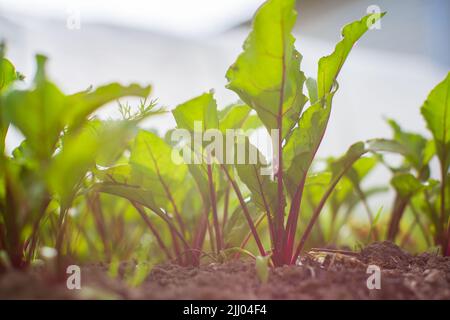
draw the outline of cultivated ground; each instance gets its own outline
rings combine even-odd
[[[166,264],[155,267],[140,288],[129,288],[119,279],[112,280],[106,275],[107,265],[101,264],[82,268],[82,290],[68,290],[64,283],[55,282],[43,273],[36,270],[27,272],[9,272],[0,276],[0,298],[6,299],[25,298],[47,299],[51,298],[126,299],[450,299],[450,259],[429,253],[412,256],[390,242],[370,244],[359,253],[342,253],[316,252],[306,255],[299,266],[285,266],[272,270],[268,282],[263,285],[257,278],[254,265],[251,261],[233,261],[222,264],[213,263],[196,268]],[[367,280],[370,275],[366,273],[368,265],[378,265],[381,269],[381,289],[367,289]]]

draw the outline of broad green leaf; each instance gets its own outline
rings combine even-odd
[[[219,125],[219,129],[224,132],[228,129],[240,129],[248,118],[251,110],[251,108],[244,104],[240,105],[234,105],[230,108],[226,110],[228,111],[221,117]]]
[[[361,183],[375,167],[377,163],[377,157],[363,157],[358,159],[348,171],[345,177],[341,179],[336,187],[336,190],[333,192],[330,201],[335,213],[342,205],[346,204],[349,206],[356,202],[360,201],[360,197],[355,194],[355,186],[360,187]],[[366,198],[372,195],[387,190],[384,188],[380,188],[376,187],[374,188],[370,188],[364,191],[364,194]],[[328,159],[328,166],[332,167],[336,159]]]
[[[97,131],[100,141],[100,146],[97,151],[95,161],[97,165],[105,167],[110,166],[117,163],[117,160],[121,157],[131,141],[137,133],[138,129],[135,122],[126,120],[116,121],[101,121],[96,120],[97,124]]]
[[[331,172],[325,171],[323,172],[321,172],[308,175],[305,185],[307,186],[312,185],[326,186],[330,183],[332,176]]]
[[[93,168],[96,162],[103,164],[109,164],[108,159],[116,159],[118,154],[122,152],[126,146],[126,142],[130,139],[134,133],[134,128],[127,121],[119,122],[102,122],[97,120],[89,122],[80,131],[64,135],[61,149],[57,155],[51,160],[50,165],[46,174],[50,189],[58,195],[63,205],[67,208],[70,204],[71,199],[74,197],[88,171]]]
[[[228,220],[224,231],[225,243],[230,247],[239,247],[244,239],[247,235],[249,231],[248,223],[242,210],[242,206],[237,206],[230,216]],[[247,208],[254,222],[256,222],[257,218],[261,214],[261,210],[252,202],[247,202]]]
[[[37,54],[36,58],[37,64],[34,87],[28,90],[11,90],[6,96],[4,102],[5,118],[20,130],[27,140],[30,147],[39,159],[44,160],[50,158],[53,154],[63,129],[79,127],[86,121],[89,115],[104,104],[124,96],[133,96],[147,97],[151,87],[143,88],[136,85],[125,87],[115,83],[101,87],[92,92],[84,92],[67,96],[54,84],[47,79],[45,71],[46,57]]]
[[[361,180],[367,176],[375,167],[377,165],[377,161],[376,157],[364,157],[359,159],[354,163],[353,168],[356,172],[358,176],[358,179]]]
[[[188,167],[190,173],[194,179],[196,183],[197,187],[201,194],[205,208],[209,208],[211,199],[210,198],[209,193],[210,191],[208,185],[207,174],[208,173],[204,172],[203,167],[195,164],[189,164]]]
[[[16,71],[14,65],[7,59],[0,55],[0,93],[4,91],[5,91],[13,82],[24,79],[22,75]]]
[[[212,93],[205,93],[182,104],[177,106],[172,112],[177,124],[178,128],[186,129],[192,132],[194,131],[195,122],[199,122],[201,125],[200,129],[202,130],[218,128],[219,124],[217,109],[217,105]]]
[[[94,167],[96,154],[99,147],[99,140],[97,135],[93,126],[88,125],[77,133],[65,137],[63,149],[58,153],[52,161],[47,173],[47,179],[51,190],[59,196],[62,206],[66,209],[69,207],[71,199],[80,186],[81,180],[86,174],[89,168]]]
[[[217,110],[217,105],[212,92],[198,96],[176,107],[172,112],[178,127],[176,128],[188,130],[190,134],[189,136],[188,147],[192,150],[190,159],[189,170],[193,176],[199,189],[201,190],[205,206],[208,207],[210,202],[208,184],[203,182],[208,181],[207,175],[206,162],[204,158],[205,154],[204,152],[206,147],[216,142],[214,138],[208,142],[203,140],[204,136],[200,137],[202,140],[198,146],[194,140],[199,133],[204,135],[206,131],[212,132],[215,130],[223,139],[225,143],[224,135],[219,131],[219,113]],[[220,170],[213,170],[213,179],[217,193],[217,199],[218,201],[226,184],[223,175],[220,174]],[[233,106],[229,106],[226,111],[220,113],[223,117],[227,119],[229,125],[242,115],[234,115],[227,118],[227,115],[234,110]],[[246,113],[249,108],[245,106],[237,107],[237,113]],[[217,147],[227,147],[224,142]],[[223,148],[222,153],[225,158],[226,152]],[[183,150],[183,158],[186,154],[187,150]],[[196,158],[199,162],[193,161]],[[224,159],[221,159],[222,164]],[[213,149],[217,152],[219,150]]]
[[[156,212],[162,213],[160,206],[154,198],[154,194],[152,189],[146,189],[143,185],[144,176],[140,175],[132,175],[132,167],[129,165],[121,165],[102,170],[95,171],[96,177],[100,179],[102,182],[94,185],[93,189],[97,191],[111,194],[122,197],[131,201],[136,202]]]
[[[11,123],[20,130],[27,140],[30,148],[39,159],[45,159],[50,157],[54,151],[64,125],[62,118],[65,110],[65,97],[58,87],[46,79],[45,74],[45,68],[46,58],[41,55],[36,56],[37,68],[34,87],[29,90],[13,90],[7,93],[4,102],[4,109],[6,120]]]
[[[88,116],[99,108],[108,103],[127,96],[131,96],[143,98],[147,98],[151,91],[151,86],[143,87],[136,84],[132,84],[128,86],[123,86],[118,83],[111,83],[97,88],[93,91],[85,91],[67,96],[67,102],[68,106],[64,113],[64,122],[72,128],[79,126],[84,120]]]
[[[256,111],[262,122],[268,130],[275,129],[280,129],[280,122],[282,117],[282,136],[284,137],[296,124],[303,107],[307,99],[302,92],[305,76],[300,70],[301,55],[295,49],[294,44],[295,38],[290,34],[296,21],[295,0],[269,0],[261,6],[254,17],[252,30],[245,42],[243,48],[244,50],[233,65],[228,69],[226,76],[229,82],[227,88],[234,90],[246,104]]]
[[[252,194],[252,199],[259,209],[267,213],[267,209],[270,210],[269,214],[274,215],[277,209],[277,187],[275,182],[271,178],[271,173],[265,158],[255,146],[253,146],[246,138],[245,145],[246,158],[245,161],[239,161],[235,160],[236,165],[235,166],[240,180],[245,184]],[[253,159],[257,161],[250,161],[250,155],[254,155]],[[245,164],[239,164],[243,162]],[[235,155],[237,158],[237,153]]]
[[[22,80],[23,76],[15,70],[14,66],[8,59],[4,58],[5,52],[4,44],[0,44],[0,94],[4,92],[8,88],[12,85],[11,84],[18,80]],[[5,145],[5,140],[9,124],[6,120],[3,114],[4,113],[3,106],[4,102],[2,97],[0,97],[0,153],[3,154]]]
[[[330,181],[325,187],[330,186],[334,183],[337,183],[330,199],[332,207],[336,210],[346,201],[351,201],[354,195],[353,191],[354,183],[359,184],[364,174],[365,168],[359,172],[356,165],[357,162],[362,160],[361,156],[365,154],[368,150],[363,142],[357,142],[351,146],[343,156],[335,160],[329,161],[328,165],[332,173]],[[353,179],[348,177],[346,178],[342,176],[352,171],[353,169]],[[361,179],[359,176],[361,173]]]
[[[364,143],[362,142],[358,142],[350,146],[350,147],[345,154],[331,165],[332,171],[335,178],[338,174],[345,170],[347,170],[363,155],[368,151]]]
[[[423,189],[423,186],[421,182],[415,177],[412,174],[408,173],[402,173],[394,176],[391,180],[391,184],[402,197],[409,197],[413,195],[415,193]]]
[[[288,169],[284,179],[285,185],[291,197],[295,194],[296,189],[302,179],[306,177],[309,168],[322,139],[328,121],[331,104],[331,96],[329,102],[325,108],[319,102],[309,107],[301,116],[298,127],[294,129],[286,144],[283,148],[283,166]]]
[[[256,114],[250,114],[247,118],[245,122],[243,123],[242,128],[244,131],[251,130],[255,130],[263,126],[263,125],[258,115]]]
[[[399,124],[392,119],[388,119],[388,123],[391,127],[394,133],[394,140],[401,144],[405,152],[405,157],[418,172],[423,168],[423,166],[427,165],[430,158],[429,156],[425,156],[425,152],[427,152],[427,141],[424,137],[419,134],[408,132],[403,131]]]
[[[23,140],[18,147],[15,148],[12,152],[13,159],[15,163],[28,170],[34,170],[39,171],[39,163],[35,160],[26,140]]]
[[[428,129],[430,130],[433,136],[435,143],[437,155],[444,166],[442,170],[447,171],[450,165],[450,71],[442,82],[441,82],[432,90],[421,108],[421,112],[427,124]]]
[[[131,151],[130,164],[133,168],[132,175],[142,175],[145,179],[142,184],[143,187],[152,190],[155,201],[162,206],[166,203],[169,192],[178,203],[184,199],[181,197],[184,192],[183,188],[186,186],[186,177],[188,169],[184,163],[178,164],[173,161],[173,149],[162,139],[153,133],[141,130],[136,137]]]
[[[355,187],[360,188],[360,184],[362,180],[375,166],[377,162],[375,157],[367,157],[365,158],[361,158],[357,160],[349,170],[346,175],[350,180]]]
[[[222,132],[226,132],[227,129],[241,129],[245,132],[249,130],[255,130],[263,125],[257,114],[251,114],[252,109],[244,104],[232,104],[223,109],[219,111],[219,127]]]
[[[365,142],[367,143],[367,147],[370,151],[375,152],[388,152],[397,153],[402,155],[406,155],[408,154],[408,150],[403,145],[398,142],[394,140],[388,139],[372,139]]]
[[[307,88],[308,92],[308,94],[311,105],[315,104],[318,100],[318,94],[317,83],[315,79],[310,77],[306,79],[305,84]]]
[[[319,61],[317,81],[318,85],[318,95],[319,99],[323,98],[327,93],[330,93],[340,71],[352,48],[365,32],[367,32],[372,25],[386,14],[382,13],[380,14],[369,14],[362,18],[361,20],[353,22],[345,26],[342,31],[342,40],[337,44],[333,53],[320,59]]]
[[[311,96],[316,102],[311,101],[312,105],[303,113],[299,121],[298,126],[294,129],[283,150],[283,160],[285,168],[288,168],[285,184],[290,195],[293,196],[301,181],[305,178],[323,137],[327,126],[331,110],[332,101],[334,94],[337,90],[336,79],[351,49],[355,43],[370,27],[370,26],[384,14],[380,16],[368,15],[359,21],[350,24],[344,27],[342,34],[343,38],[336,46],[334,51],[331,55],[324,57],[319,60],[317,87],[317,94],[315,91],[315,85],[313,80],[308,81],[307,86]]]

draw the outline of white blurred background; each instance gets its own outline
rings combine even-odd
[[[34,54],[38,52],[49,56],[49,75],[67,92],[73,92],[111,81],[149,83],[153,85],[153,97],[169,109],[184,101],[213,88],[220,107],[239,99],[233,92],[224,88],[226,70],[241,51],[241,46],[250,29],[250,19],[262,0],[95,0],[75,1],[53,0],[0,0],[0,37],[7,42],[8,56],[22,73],[31,79],[34,71]],[[317,60],[322,56],[330,53],[339,39],[341,26],[365,15],[370,5],[374,5],[389,13],[381,20],[381,29],[369,31],[355,47],[339,77],[340,89],[335,98],[333,115],[319,155],[340,155],[355,141],[377,137],[389,137],[391,133],[382,117],[394,117],[407,129],[420,132],[426,132],[419,108],[429,92],[447,73],[450,65],[449,42],[450,0],[298,0],[297,5],[299,16],[295,29],[296,45],[304,57],[302,67],[307,75],[315,77]],[[149,122],[149,126],[158,128],[161,132],[175,124],[169,114]],[[16,143],[20,136],[13,132],[7,137],[10,146]],[[114,114],[114,108],[107,108],[102,115]],[[386,179],[386,174],[377,179]]]

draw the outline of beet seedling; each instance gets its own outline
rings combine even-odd
[[[438,197],[439,201],[439,214],[438,223],[434,225],[437,227],[437,241],[440,245],[442,249],[442,253],[447,256],[450,256],[450,188],[450,175],[449,171],[450,165],[450,73],[448,73],[445,79],[432,90],[421,108],[421,112],[426,122],[428,128],[432,135],[436,153],[439,161],[440,169],[440,184],[439,188],[440,192]]]
[[[336,78],[353,45],[382,15],[368,15],[361,20],[348,25],[343,30],[343,38],[337,45],[333,53],[319,60],[317,82],[311,78],[307,80],[300,69],[301,55],[294,47],[294,39],[291,32],[296,19],[294,8],[295,1],[269,0],[256,13],[253,23],[253,30],[244,44],[244,51],[227,72],[228,88],[236,92],[248,106],[232,106],[225,115],[219,112],[212,93],[204,94],[176,107],[172,112],[177,124],[177,130],[170,132],[176,135],[183,131],[187,133],[183,140],[188,142],[187,152],[189,163],[173,163],[171,147],[156,135],[143,131],[138,135],[131,152],[129,165],[110,169],[105,172],[100,190],[122,196],[132,201],[144,219],[148,217],[142,206],[148,208],[165,221],[171,234],[173,250],[166,250],[164,241],[159,241],[162,250],[171,258],[170,251],[175,253],[177,261],[198,264],[206,232],[210,235],[210,248],[217,254],[227,249],[224,234],[225,226],[231,222],[228,218],[230,199],[235,201],[236,214],[245,220],[250,231],[239,245],[244,248],[252,235],[261,256],[267,255],[262,234],[258,230],[259,224],[266,218],[271,245],[271,258],[275,266],[295,263],[326,201],[340,180],[350,169],[355,161],[368,151],[364,143],[356,143],[335,164],[331,179],[313,212],[311,220],[298,244],[294,245],[302,199],[310,168],[325,132],[330,115],[333,97],[337,89]],[[245,160],[251,159],[253,154],[258,161],[251,163],[239,161],[234,153],[229,151],[229,145],[210,148],[208,141],[213,145],[229,129],[241,128],[248,119],[250,108],[254,110],[261,122],[269,132],[275,132],[274,138],[275,151],[273,163],[276,169],[276,182],[262,172],[267,163],[261,153],[242,136],[245,148]],[[187,188],[196,188],[201,196],[196,198],[188,198],[188,202],[201,203],[190,213],[182,209]],[[303,93],[303,85],[308,87],[309,107],[303,111],[308,99]],[[200,139],[196,144],[196,136],[209,133],[209,140]],[[189,214],[196,216],[190,227],[186,221]],[[238,146],[239,137],[231,139],[231,146]],[[147,224],[157,238],[161,238],[150,224],[148,219]],[[220,203],[225,208],[221,220],[219,212]],[[197,252],[197,256],[182,256],[187,252]],[[236,160],[231,164],[223,158]],[[285,219],[287,205],[291,206]]]
[[[170,131],[168,136],[173,136],[173,140],[166,141],[153,133],[141,130],[132,144],[128,163],[97,171],[97,177],[102,181],[95,186],[95,190],[124,197],[132,203],[154,236],[166,258],[182,265],[199,265],[201,257],[208,256],[215,260],[223,260],[225,256],[235,252],[249,253],[230,244],[227,235],[233,228],[237,221],[228,219],[228,211],[235,211],[236,201],[230,193],[230,186],[225,179],[219,165],[207,159],[203,152],[206,144],[201,136],[196,144],[188,138],[201,134],[205,129],[252,128],[260,124],[250,113],[250,108],[243,105],[232,105],[222,112],[218,112],[212,93],[205,93],[178,106],[172,111],[179,129],[187,133],[188,141],[181,136],[179,131]],[[192,160],[184,162],[181,157],[177,143],[191,143],[183,150]],[[164,230],[158,230],[154,225],[156,215],[168,227]],[[206,235],[208,234],[210,254],[205,252]],[[201,122],[203,126],[199,132],[194,129],[196,122]],[[244,237],[235,234],[233,241]],[[251,212],[251,220],[256,213]]]
[[[96,164],[109,165],[120,152],[120,146],[126,145],[126,141],[134,134],[136,121],[103,121],[89,118],[92,113],[105,104],[125,96],[147,97],[151,87],[142,87],[135,84],[128,86],[122,86],[116,83],[69,95],[63,93],[55,84],[47,79],[45,67],[47,58],[41,55],[36,56],[37,69],[32,86],[27,89],[19,89],[14,82],[20,78],[9,61],[3,58],[3,48],[0,57],[1,66],[0,73],[0,127],[1,131],[0,178],[1,182],[0,201],[0,250],[6,252],[13,267],[18,268],[26,267],[37,255],[37,249],[42,239],[40,235],[43,221],[53,221],[55,212],[58,218],[50,233],[45,234],[49,241],[48,246],[57,248],[59,263],[68,250],[64,240],[67,229],[68,214],[75,200],[81,193],[86,176]],[[12,151],[12,155],[5,155],[5,136],[10,126],[14,126],[24,137],[22,143]]]
[[[298,244],[294,246],[300,209],[309,170],[325,133],[331,110],[333,97],[337,89],[336,79],[350,51],[356,42],[373,24],[384,15],[368,15],[360,20],[345,26],[342,32],[343,38],[337,45],[333,53],[320,59],[318,67],[317,81],[311,78],[307,82],[304,73],[300,70],[301,56],[294,46],[294,38],[291,33],[296,20],[295,1],[270,0],[263,4],[255,15],[252,31],[244,43],[244,51],[227,72],[228,88],[236,92],[245,103],[255,110],[267,130],[278,130],[278,140],[274,142],[275,147],[273,159],[276,165],[276,182],[270,183],[254,188],[263,179],[258,172],[247,166],[238,171],[239,176],[252,192],[253,199],[264,198],[263,205],[259,208],[266,212],[271,238],[272,260],[276,266],[295,263],[327,199],[341,178],[358,158],[367,151],[362,143],[354,145],[340,161],[339,171],[335,172]],[[307,85],[310,106],[303,110],[308,99],[303,93],[303,85]],[[255,240],[260,243],[258,234],[250,224]],[[265,250],[258,245],[261,255],[265,255]],[[285,208],[290,204],[287,216]],[[273,194],[274,184],[277,191]]]
[[[381,150],[400,154],[403,158],[402,164],[398,167],[394,167],[389,164],[379,155],[379,159],[393,174],[391,184],[396,192],[386,238],[394,242],[398,234],[400,222],[407,208],[409,208],[415,218],[406,235],[417,225],[428,245],[431,245],[429,230],[434,230],[434,243],[441,248],[442,254],[449,255],[450,226],[449,222],[450,214],[449,196],[450,189],[449,185],[450,147],[450,102],[449,98],[450,86],[450,74],[447,74],[446,78],[435,87],[429,94],[421,109],[422,115],[433,138],[429,140],[419,134],[405,131],[393,120],[387,120],[394,133],[393,139],[379,139],[375,142],[382,146]],[[440,181],[433,179],[431,173],[430,162],[436,155],[438,159],[440,168]],[[422,221],[421,213],[425,214],[433,228],[429,229]]]

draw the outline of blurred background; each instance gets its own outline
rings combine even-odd
[[[226,70],[235,60],[250,29],[252,15],[264,0],[129,0],[125,1],[107,0],[66,1],[62,0],[0,0],[0,37],[7,42],[8,56],[22,73],[31,81],[34,70],[34,53],[43,53],[49,56],[49,76],[69,93],[112,81],[150,83],[154,89],[152,96],[169,109],[184,101],[211,89],[215,90],[219,106],[224,106],[239,99],[234,93],[224,88]],[[358,42],[339,77],[340,88],[336,96],[331,121],[319,155],[340,155],[355,141],[377,137],[389,137],[391,133],[383,118],[393,117],[406,129],[421,132],[426,132],[419,108],[429,92],[447,73],[450,65],[449,42],[450,0],[298,0],[297,7],[299,16],[295,31],[297,49],[303,54],[302,68],[307,75],[316,77],[318,58],[331,53],[339,38],[342,26],[363,16],[368,12],[387,11],[378,28],[371,31]],[[171,114],[148,122],[148,127],[155,127],[161,132],[174,125]],[[9,146],[16,144],[20,136],[12,130],[8,137]],[[102,110],[102,116],[114,116],[116,107]],[[382,174],[378,179],[387,179]]]

